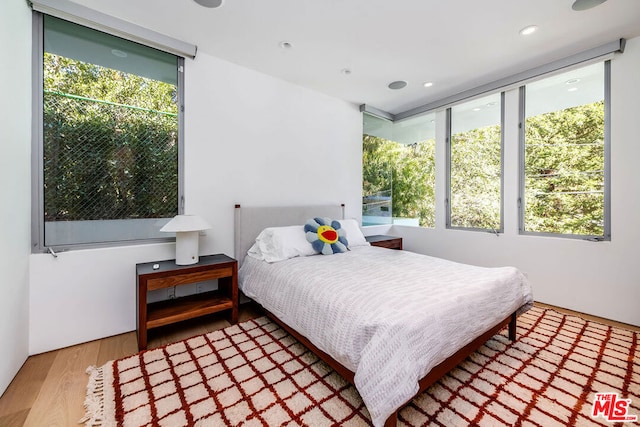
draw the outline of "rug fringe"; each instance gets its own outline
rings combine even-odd
[[[104,420],[104,376],[103,367],[90,366],[86,369],[86,373],[89,374],[89,378],[87,386],[87,391],[84,403],[85,411],[85,416],[78,423],[84,423],[86,427],[94,427],[103,426]]]

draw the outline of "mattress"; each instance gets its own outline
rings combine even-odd
[[[374,426],[382,426],[387,418],[417,393],[419,380],[433,368],[480,335],[514,312],[522,313],[533,305],[530,285],[523,274],[514,267],[488,268],[468,265],[405,251],[398,251],[363,245],[343,254],[299,257],[271,264],[248,256],[239,272],[239,285],[244,294],[258,303],[354,373],[354,383],[370,413]]]

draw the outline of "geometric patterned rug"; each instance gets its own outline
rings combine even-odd
[[[369,415],[355,388],[265,316],[229,327],[88,369],[90,376],[85,404],[87,415],[82,421],[88,426],[357,426],[371,426]],[[640,349],[637,333],[536,307],[518,318],[517,342],[510,342],[504,333],[495,336],[452,371],[402,409],[398,417],[398,426],[592,426],[633,425],[640,414]]]

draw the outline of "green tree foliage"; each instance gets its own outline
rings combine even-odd
[[[392,213],[395,218],[418,218],[421,226],[432,228],[435,224],[435,141],[431,140],[406,145],[370,135],[363,135],[363,195],[368,195],[393,192],[392,203]]]
[[[526,135],[525,162],[525,229],[528,231],[602,236],[604,232],[604,102],[597,102],[592,104],[584,105],[527,118],[525,125]]]
[[[451,142],[451,193],[450,204],[451,226],[458,227],[488,229],[499,230],[501,226],[501,135],[500,126],[496,125],[463,132],[452,135]]]
[[[175,215],[177,211],[177,119],[176,86],[170,84],[46,53],[44,59],[44,180],[45,221],[145,218],[159,218]]]
[[[162,112],[177,114],[176,93],[177,89],[175,85],[96,65],[44,52],[44,91],[58,92],[75,95],[98,100]]]

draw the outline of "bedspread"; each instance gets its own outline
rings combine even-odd
[[[468,265],[404,251],[362,246],[343,254],[299,257],[271,264],[247,257],[239,273],[240,288],[245,293],[355,374],[355,385],[370,413],[374,426],[382,426],[387,418],[418,392],[418,381],[434,367],[515,311],[523,312],[533,304],[530,286],[523,274],[513,267],[487,268]]]

